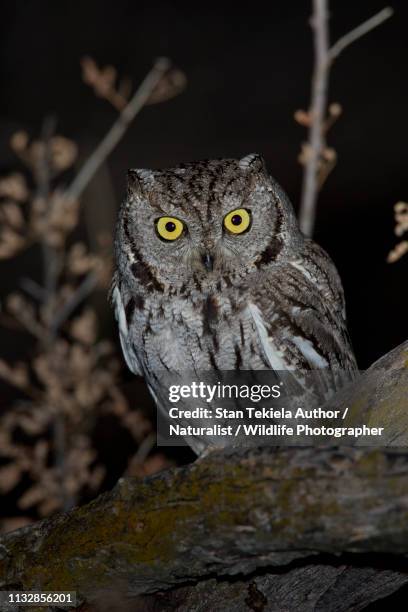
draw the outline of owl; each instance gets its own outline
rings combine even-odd
[[[187,371],[197,372],[248,371],[268,370],[292,372],[295,379],[304,371],[317,371],[319,383],[330,394],[355,374],[357,368],[346,325],[344,297],[340,279],[333,263],[324,250],[301,233],[290,201],[276,181],[268,174],[262,156],[251,154],[241,159],[217,159],[182,164],[166,170],[128,170],[127,196],[119,212],[115,244],[116,267],[111,291],[124,357],[131,371],[144,377],[159,410],[167,412],[169,403],[162,385],[169,373]],[[209,447],[224,445],[223,441],[197,436],[186,440],[198,455]]]

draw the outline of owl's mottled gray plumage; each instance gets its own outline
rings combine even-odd
[[[268,174],[261,156],[253,154],[240,160],[224,159],[183,164],[168,170],[129,170],[128,175],[128,195],[120,211],[116,239],[116,268],[112,291],[124,354],[130,370],[145,377],[159,408],[164,409],[160,388],[160,372],[170,371],[290,369],[296,371],[322,369],[333,390],[338,385],[331,371],[338,370],[351,377],[357,368],[346,326],[343,291],[337,271],[325,251],[301,233],[290,202],[280,186]],[[185,223],[186,230],[180,239],[164,243],[156,233],[155,222],[162,214],[177,217]],[[223,218],[230,211],[241,207],[252,211],[252,223],[248,232],[238,235],[230,234],[223,229]],[[200,453],[208,442],[189,442]],[[207,266],[209,255],[214,267]]]

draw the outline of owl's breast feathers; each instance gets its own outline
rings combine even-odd
[[[246,277],[245,285],[231,281],[222,290],[204,294],[197,289],[196,294],[182,295],[173,293],[156,295],[134,296],[121,290],[119,281],[113,289],[112,296],[118,321],[122,347],[128,366],[133,372],[147,376],[159,370],[205,370],[264,369],[300,371],[322,369],[331,377],[331,370],[341,371],[346,377],[352,377],[357,368],[346,327],[343,292],[336,269],[324,251],[311,241],[306,241],[303,250],[293,258],[257,272],[253,279]]]

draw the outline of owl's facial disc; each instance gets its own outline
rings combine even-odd
[[[241,160],[226,159],[187,163],[167,170],[133,170],[129,172],[128,195],[121,239],[126,246],[126,253],[133,268],[134,262],[143,261],[160,283],[171,286],[196,287],[198,282],[211,284],[221,277],[241,278],[273,262],[287,245],[289,233],[293,244],[299,240],[293,213],[285,195],[266,171],[261,157],[250,154]]]

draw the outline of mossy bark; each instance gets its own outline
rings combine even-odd
[[[353,427],[364,424],[370,427],[384,427],[384,434],[375,444],[404,448],[408,446],[408,342],[405,342],[377,361],[352,384],[346,387],[334,396],[327,407],[333,409],[342,409],[347,406],[349,410],[348,415],[342,425]],[[373,442],[372,438],[359,438],[356,445],[370,446]]]
[[[364,568],[377,576],[369,601],[384,596],[408,580],[404,567],[408,546],[408,449],[321,446],[323,447],[242,449],[215,452],[191,465],[164,472],[144,480],[122,479],[111,492],[102,495],[89,504],[6,535],[0,539],[0,588],[76,590],[81,600],[92,601],[114,588],[134,597],[177,587],[173,597],[196,597],[196,604],[184,609],[201,610],[200,584],[213,584],[214,589],[241,591],[242,609],[275,609],[264,603],[265,593],[287,588],[287,596],[296,597],[290,582],[297,579],[300,594],[305,588],[293,572],[302,571],[314,576],[315,586],[325,587],[324,595],[339,572],[339,555],[350,554],[358,565],[363,554],[393,554],[399,568],[383,570]],[[347,404],[364,399],[360,405],[364,420],[370,417],[369,411],[391,411],[396,397],[405,398],[397,413],[401,428],[408,431],[408,415],[407,354],[407,344],[373,366],[374,375],[367,374],[352,386],[354,391],[346,397]],[[340,571],[344,584],[350,583],[349,570]],[[200,582],[196,587],[186,587],[177,586],[190,581]],[[362,582],[355,577],[355,589]]]

